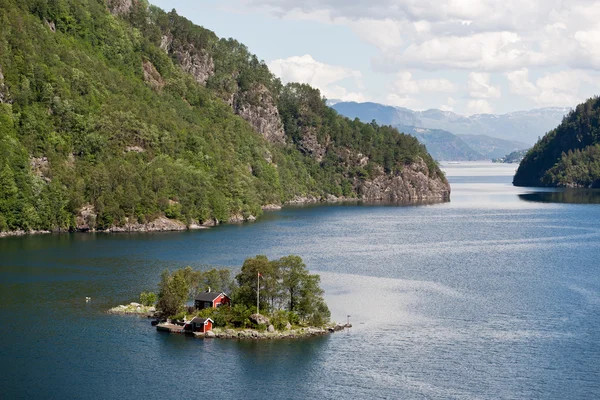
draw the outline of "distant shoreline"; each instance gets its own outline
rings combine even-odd
[[[237,214],[230,217],[230,220],[225,223],[215,220],[210,220],[202,224],[194,223],[187,225],[179,220],[169,219],[165,217],[161,217],[156,220],[149,223],[141,224],[127,224],[121,227],[115,226],[104,230],[88,229],[62,230],[53,231],[45,230],[37,230],[27,231],[21,230],[0,232],[0,238],[53,234],[78,233],[108,233],[112,234],[178,232],[204,230],[224,225],[239,225],[256,221],[258,219],[250,215],[247,219]],[[263,207],[263,211],[268,212],[275,211],[279,211],[285,208],[298,208],[308,206],[340,205],[349,204],[374,205],[390,205],[403,206],[439,204],[449,202],[450,200],[431,198],[393,202],[389,201],[367,201],[356,198],[335,197],[319,198],[312,196],[307,197],[296,198],[287,202],[283,205],[268,205]]]

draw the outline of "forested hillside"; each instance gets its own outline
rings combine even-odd
[[[201,224],[210,225],[231,219],[237,221],[260,215],[262,206],[296,200],[345,197],[369,200],[448,200],[450,187],[432,158],[414,138],[398,133],[395,129],[348,120],[327,107],[318,90],[294,83],[284,86],[245,46],[232,39],[222,39],[173,12],[166,13],[142,0],[0,0],[0,231],[100,229],[147,224],[164,216],[183,225]]]
[[[513,181],[516,186],[548,186],[571,187],[600,187],[600,98],[595,97],[579,105],[564,118],[562,123],[555,129],[547,133],[526,155],[519,167]]]

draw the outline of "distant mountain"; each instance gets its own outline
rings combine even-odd
[[[337,102],[332,105],[332,108],[342,115],[351,118],[358,118],[362,121],[367,123],[376,120],[379,124],[396,126],[397,125],[423,127],[419,119],[413,116],[413,111],[406,109],[398,108],[370,102],[361,103],[351,102]]]
[[[373,119],[383,124],[413,126],[444,130],[460,135],[484,135],[511,141],[518,141],[532,146],[539,138],[559,124],[562,120],[564,115],[569,112],[569,108],[543,108],[497,115],[493,114],[481,114],[465,117],[452,112],[433,109],[422,111],[414,111],[406,108],[387,106],[375,103],[338,102],[332,107],[343,115],[350,117],[354,116],[368,123]]]
[[[558,127],[547,134],[527,153],[520,164],[513,181],[514,185],[519,186],[581,187],[600,188],[600,97],[594,97],[577,106],[575,110],[569,113]]]
[[[483,135],[456,135],[461,139],[472,148],[472,149],[485,156],[485,159],[492,159],[502,157],[507,154],[512,152],[530,148],[531,146],[526,143],[505,140]]]
[[[409,126],[395,125],[399,131],[412,135],[425,145],[429,153],[438,161],[472,161],[488,159],[486,156],[474,150],[458,136],[446,131],[438,129],[432,129]]]
[[[423,126],[423,118],[427,121],[440,120],[444,117],[448,120],[458,123],[466,123],[469,119],[456,114],[433,110],[417,112],[404,108],[395,107],[374,103],[336,102],[331,106],[341,114],[352,119],[357,118],[364,122],[370,122],[374,120],[378,123],[397,127],[400,131],[410,134],[426,145],[427,149],[436,160],[461,161],[488,160],[501,157],[513,151],[530,147],[527,143],[510,141],[489,136],[468,134],[462,135],[457,135],[446,130]]]

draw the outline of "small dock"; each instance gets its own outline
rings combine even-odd
[[[185,333],[184,331],[184,327],[180,325],[173,324],[167,323],[163,323],[156,325],[157,330],[172,333]]]

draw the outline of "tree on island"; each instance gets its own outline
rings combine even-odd
[[[291,324],[309,324],[318,327],[329,322],[330,312],[322,296],[324,292],[320,287],[320,275],[310,274],[301,257],[292,255],[275,260],[269,260],[264,254],[245,260],[240,271],[235,277],[235,281],[231,279],[231,271],[227,269],[213,269],[206,271],[198,271],[188,267],[170,273],[167,269],[163,272],[159,286],[157,309],[165,316],[183,316],[185,304],[201,292],[205,291],[210,287],[212,291],[220,291],[230,294],[233,301],[232,307],[221,307],[217,309],[205,309],[195,313],[203,317],[211,317],[217,326],[227,326],[246,327],[251,325],[249,317],[252,313],[256,313],[257,284],[260,284],[260,312],[270,317],[274,325],[279,327]],[[262,277],[258,279],[259,272]]]

